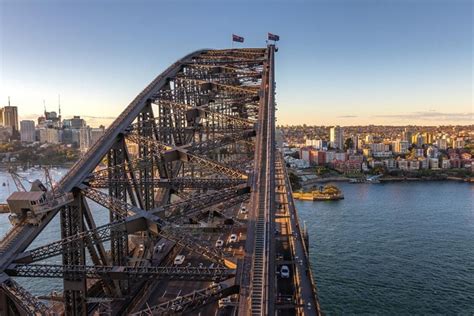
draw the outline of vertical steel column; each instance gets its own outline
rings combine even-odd
[[[154,176],[154,156],[155,154],[153,148],[149,147],[147,143],[139,143],[139,158],[146,161],[144,168],[140,168],[139,179],[139,185],[144,209],[148,210],[153,208],[155,204],[154,193],[154,186],[150,184],[153,180]],[[137,119],[138,121],[138,132],[141,136],[149,139],[153,138],[153,122],[152,124],[153,117],[151,109],[151,102],[149,99],[144,109],[139,115]]]
[[[65,274],[64,279],[64,299],[65,315],[79,316],[85,315],[87,311],[86,306],[86,280],[76,275],[69,275]],[[61,234],[63,239],[81,232],[84,230],[83,211],[81,204],[81,195],[79,191],[73,192],[75,198],[73,202],[63,207],[60,212]],[[83,240],[80,239],[69,244],[63,251],[62,259],[63,265],[85,265],[85,246]]]
[[[125,170],[125,140],[121,135],[114,146],[109,150],[107,158],[109,170],[109,195],[122,201],[127,202],[127,185],[121,181],[116,181],[126,177]],[[128,234],[121,232],[113,231],[111,234],[111,261],[112,265],[123,266],[127,265],[127,259],[129,250],[128,245]],[[128,281],[124,280],[117,283],[123,294],[128,293]],[[125,216],[110,211],[110,220],[111,222],[123,219]]]

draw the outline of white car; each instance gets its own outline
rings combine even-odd
[[[184,260],[185,260],[185,256],[183,255],[177,255],[174,260],[174,265],[179,265],[183,264]]]
[[[222,308],[226,306],[231,303],[231,301],[230,297],[225,297],[221,299],[218,302],[219,309],[220,308]]]
[[[280,274],[282,278],[289,278],[290,276],[290,271],[288,266],[286,265],[282,265],[280,270]]]
[[[224,242],[223,240],[218,239],[216,242],[215,246],[220,248],[221,247],[223,246]]]
[[[164,248],[165,244],[166,243],[162,243],[162,244],[156,246],[155,248],[155,252],[162,252]]]
[[[229,242],[232,243],[233,243],[237,242],[238,238],[236,234],[231,234],[229,238]]]
[[[145,248],[144,244],[140,244],[139,247],[139,251],[142,252],[143,252]]]

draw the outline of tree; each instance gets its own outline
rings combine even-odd
[[[293,191],[298,190],[302,187],[301,186],[299,178],[297,175],[291,172],[289,174],[289,178],[291,186]]]

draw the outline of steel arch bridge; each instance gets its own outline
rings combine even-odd
[[[84,156],[68,172],[55,187],[55,191],[70,196],[68,203],[54,208],[45,214],[38,225],[21,222],[12,227],[0,243],[0,315],[46,315],[50,314],[83,315],[96,313],[150,315],[193,313],[212,313],[248,315],[317,315],[321,313],[308,257],[307,242],[299,224],[283,159],[276,147],[275,126],[275,45],[262,48],[207,50],[196,51],[177,61],[156,78],[135,98]],[[54,310],[44,297],[36,297],[14,280],[19,277],[63,279],[63,287],[52,300],[58,303]],[[61,239],[35,248],[29,246],[56,215],[60,217]],[[91,201],[101,205],[110,218],[108,224],[97,226],[90,205]],[[52,265],[43,260],[57,256],[62,258],[62,264]],[[281,269],[283,265],[289,269],[289,275]],[[177,255],[182,255],[186,258],[183,264]]]

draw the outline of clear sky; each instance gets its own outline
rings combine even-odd
[[[7,96],[11,96],[13,105],[18,105],[21,118],[37,117],[43,110],[43,98],[49,110],[56,109],[60,93],[63,116],[84,115],[92,123],[104,118],[117,116],[150,81],[176,59],[196,49],[229,47],[232,32],[245,37],[244,47],[265,46],[266,32],[276,33],[281,37],[276,63],[278,115],[278,124],[354,125],[359,124],[473,124],[473,0],[397,0],[257,1],[103,1],[0,0],[0,50],[1,54],[0,85],[0,106],[7,105]]]

